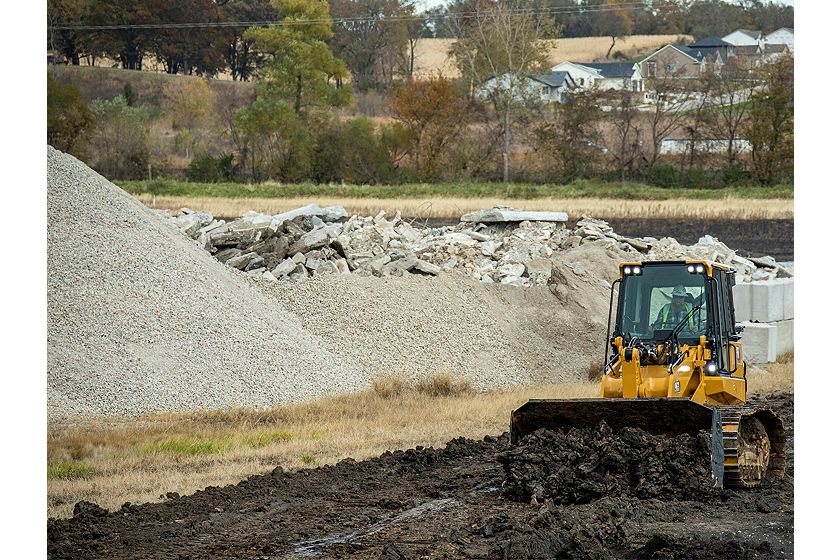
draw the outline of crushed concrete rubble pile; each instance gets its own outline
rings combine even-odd
[[[172,227],[170,218],[158,215],[73,157],[47,147],[48,260],[48,414],[51,419],[93,414],[106,415],[219,408],[240,405],[265,406],[360,390],[370,385],[367,373],[359,363],[329,347],[326,342],[306,329],[295,315],[278,307],[275,301],[229,267],[225,267]]]
[[[462,273],[482,282],[524,286],[548,285],[551,277],[553,257],[559,252],[592,243],[601,245],[622,260],[646,260],[696,258],[728,264],[737,269],[739,283],[793,275],[771,257],[751,258],[742,257],[715,238],[707,235],[691,246],[683,246],[672,238],[630,238],[617,234],[607,222],[585,216],[570,228],[566,227],[567,214],[560,212],[529,212],[501,207],[465,215],[459,224],[443,227],[417,228],[397,214],[390,219],[382,212],[373,217],[348,216],[344,208],[337,206],[323,208],[311,205],[273,216],[250,212],[231,222],[216,219],[210,214],[185,208],[173,220],[179,228],[220,261],[236,269],[271,280],[297,280],[324,274],[357,274],[384,277],[411,274],[433,276],[452,271]]]
[[[539,430],[525,437],[519,445],[501,453],[499,459],[505,471],[504,494],[512,500],[539,503],[549,499],[558,504],[576,504],[587,503],[608,496],[631,495],[641,499],[698,499],[710,493],[712,488],[709,461],[711,446],[708,432],[672,437],[654,435],[636,428],[623,428],[614,431],[603,420],[598,426],[590,428],[573,428],[566,430]]]

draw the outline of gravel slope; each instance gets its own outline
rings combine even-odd
[[[554,286],[525,288],[478,282],[455,272],[433,278],[414,275],[384,278],[349,275],[322,275],[300,282],[269,282],[255,278],[254,283],[299,317],[308,329],[322,337],[334,350],[359,360],[373,374],[405,374],[413,378],[433,373],[451,373],[470,379],[477,388],[482,388],[583,379],[592,360],[602,360],[609,301],[608,281],[616,272],[616,258],[607,254],[604,249],[593,244],[567,251],[555,263]]]
[[[328,394],[358,390],[368,385],[368,374],[357,361],[338,354],[272,298],[249,284],[244,277],[215,260],[167,222],[73,157],[48,147],[48,416],[53,419],[83,414],[134,414],[152,411],[173,411],[247,404],[256,406],[298,401]]]

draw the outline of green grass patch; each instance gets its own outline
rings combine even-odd
[[[48,479],[71,479],[82,478],[94,474],[95,470],[92,466],[83,463],[67,462],[56,462],[48,465],[47,470],[47,475]]]
[[[315,460],[314,456],[309,454],[305,454],[301,456],[301,459],[303,463],[309,465],[309,464],[313,464]]]
[[[328,197],[401,199],[399,198],[475,198],[492,197],[513,199],[576,198],[663,200],[677,198],[700,199],[720,199],[728,197],[762,199],[778,198],[793,199],[793,184],[786,184],[769,187],[749,186],[735,186],[720,188],[657,187],[641,183],[613,183],[579,180],[569,184],[545,184],[541,185],[513,183],[461,182],[429,184],[359,185],[335,184],[289,184],[267,183],[255,184],[233,183],[202,183],[164,179],[117,181],[119,186],[134,195],[151,194],[159,196],[247,198],[305,198]]]
[[[287,442],[293,440],[293,435],[288,431],[281,429],[264,429],[248,434],[243,441],[248,447],[257,448],[267,447],[276,443]]]
[[[222,454],[232,449],[233,445],[229,440],[225,439],[174,438],[142,446],[141,451],[144,453],[168,453],[178,455],[186,455],[190,456],[201,455]]]

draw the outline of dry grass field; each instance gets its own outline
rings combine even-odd
[[[447,375],[437,375],[411,383],[398,377],[376,379],[371,390],[357,394],[327,398],[304,404],[283,406],[267,410],[233,409],[198,413],[158,414],[136,418],[86,421],[51,425],[48,431],[48,515],[61,517],[72,516],[73,505],[80,500],[90,500],[112,510],[127,502],[139,503],[162,500],[167,492],[191,493],[207,486],[233,484],[250,475],[267,472],[279,465],[288,470],[335,463],[347,457],[360,460],[378,455],[387,450],[412,448],[417,445],[440,446],[454,437],[480,438],[487,434],[500,434],[508,428],[509,412],[530,398],[580,398],[597,396],[597,383],[583,382],[479,392]],[[793,353],[774,364],[750,367],[750,395],[778,391],[793,392]]]
[[[711,219],[793,219],[793,199],[746,199],[726,198],[715,200],[674,199],[666,200],[638,200],[583,198],[508,199],[499,197],[399,199],[323,197],[265,198],[187,197],[173,196],[156,196],[153,201],[152,194],[141,194],[137,197],[147,206],[175,211],[183,207],[209,212],[215,216],[238,217],[250,210],[270,214],[283,212],[314,202],[324,206],[337,204],[345,207],[349,213],[363,216],[376,215],[381,209],[390,215],[399,210],[403,216],[417,218],[458,219],[462,214],[499,205],[538,211],[564,211],[575,217],[585,214],[604,219],[656,217]]]
[[[48,512],[50,516],[70,516],[77,500],[91,500],[111,510],[128,501],[136,503],[158,501],[165,492],[190,493],[210,485],[232,484],[252,474],[267,472],[280,465],[287,470],[329,464],[350,457],[358,460],[376,456],[387,450],[411,448],[417,445],[440,446],[454,437],[480,438],[487,434],[499,434],[507,429],[510,411],[530,398],[569,398],[597,396],[597,385],[586,382],[560,385],[538,386],[478,393],[447,375],[437,375],[412,384],[398,377],[378,379],[371,391],[260,411],[239,409],[186,414],[158,414],[138,418],[91,421],[51,426],[48,431]]]
[[[447,55],[454,39],[419,39],[415,54],[415,71],[417,76],[425,78],[434,77],[439,73],[448,78],[458,77],[459,73],[454,63]],[[552,65],[565,61],[593,62],[604,58],[611,44],[611,37],[581,37],[575,38],[554,39],[548,58]],[[617,41],[612,53],[619,52],[628,58],[634,58],[642,54],[647,54],[666,44],[693,40],[692,36],[672,35],[631,35]]]

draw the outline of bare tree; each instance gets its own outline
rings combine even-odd
[[[607,125],[613,139],[613,146],[610,152],[613,162],[621,177],[622,182],[626,180],[628,173],[632,174],[636,171],[641,155],[642,129],[639,123],[638,111],[634,106],[632,92],[622,91],[617,103],[610,112]]]
[[[705,124],[711,136],[727,142],[727,163],[732,166],[736,163],[741,147],[738,140],[745,135],[749,114],[749,104],[759,84],[756,76],[737,59],[727,63],[720,73],[708,73],[703,79],[703,90],[706,94],[706,103],[708,110],[706,115]]]
[[[652,144],[648,152],[647,163],[651,168],[656,164],[660,156],[662,141],[669,135],[680,128],[685,121],[685,112],[693,108],[698,102],[692,92],[687,80],[677,77],[668,77],[648,80],[649,90],[653,92],[654,103],[642,112],[644,121],[647,126],[647,131]]]
[[[502,150],[503,180],[509,181],[510,154],[512,130],[517,110],[526,104],[529,92],[528,75],[540,68],[547,66],[547,53],[551,43],[543,40],[551,34],[554,28],[554,21],[547,9],[535,10],[535,4],[526,0],[513,0],[509,2],[494,0],[479,0],[473,3],[462,7],[459,13],[448,21],[453,35],[457,39],[450,51],[465,79],[469,80],[471,90],[479,92],[477,96],[491,104],[503,137]]]
[[[602,92],[595,88],[581,88],[566,94],[565,103],[552,103],[543,122],[537,126],[534,132],[534,150],[546,154],[558,164],[563,181],[569,181],[589,175],[603,157],[603,153],[607,151],[601,144],[603,140],[598,124],[601,118],[600,102],[602,98]]]
[[[788,55],[781,58],[776,62],[761,69],[764,86],[756,89],[751,100],[751,113],[747,136],[752,145],[752,159],[756,176],[762,184],[769,185],[784,175],[792,176],[794,161],[794,58]]]

